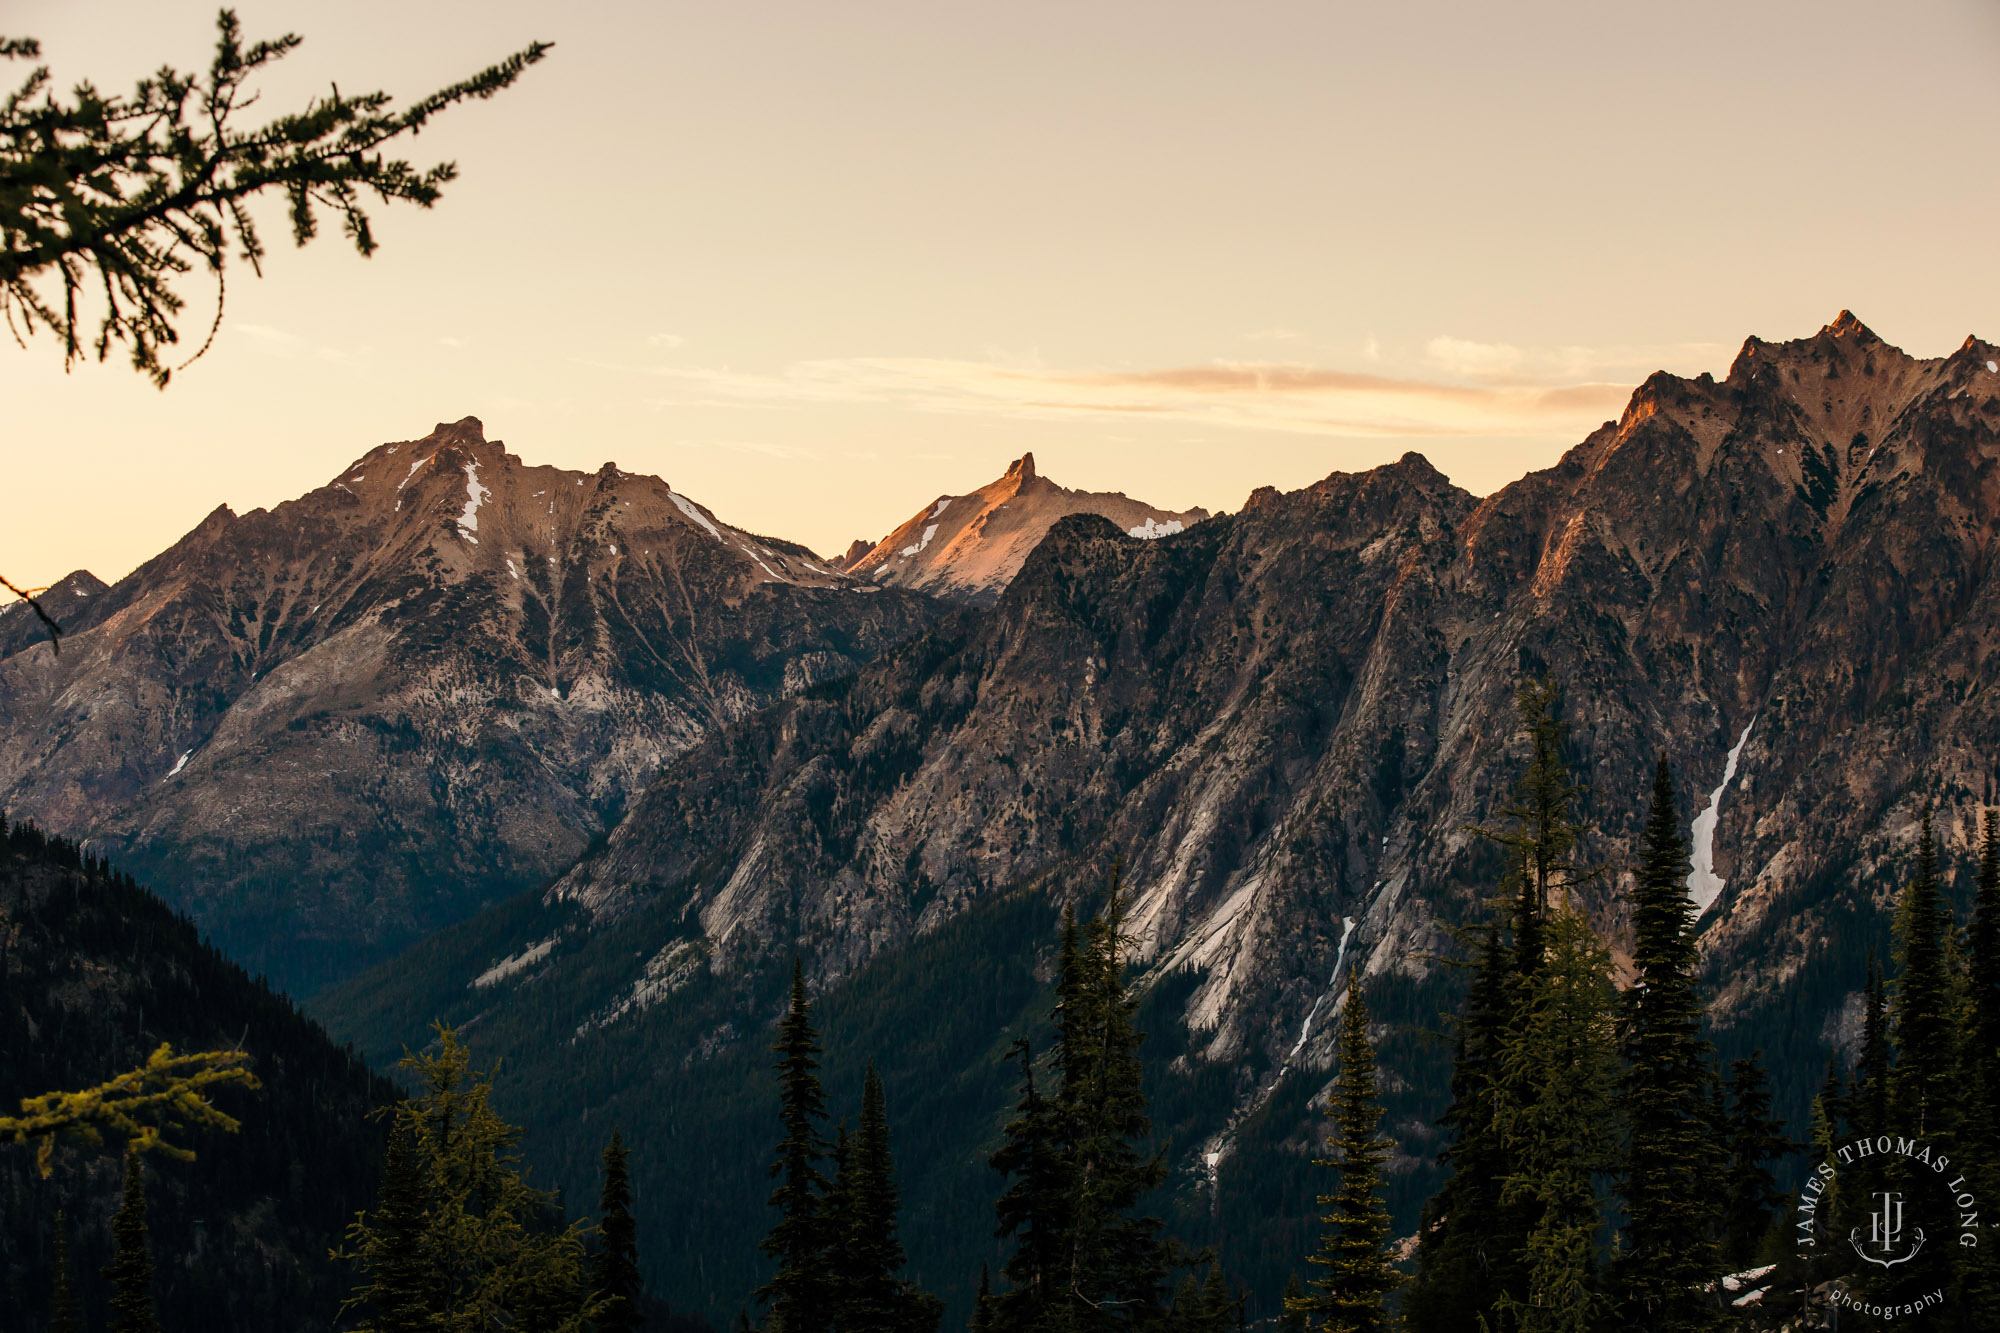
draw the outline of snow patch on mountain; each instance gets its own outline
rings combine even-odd
[[[683,513],[692,521],[704,529],[720,543],[724,540],[719,530],[694,504],[685,497],[669,489],[669,496]]]
[[[467,484],[467,500],[457,523],[462,534],[477,545],[477,538],[472,535],[478,529],[478,512],[485,498],[490,494],[490,490],[478,481],[478,465],[476,461],[468,461],[465,465]]]
[[[1691,830],[1693,844],[1690,873],[1687,880],[1689,895],[1696,906],[1698,914],[1705,913],[1719,897],[1726,882],[1714,872],[1714,841],[1723,795],[1736,773],[1740,757],[1756,720],[1753,716],[1727,755],[1722,783],[1711,793],[1708,805],[1694,820]]]

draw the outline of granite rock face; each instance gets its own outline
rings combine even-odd
[[[2000,375],[1994,346],[1975,340],[1937,361],[1907,357],[1845,314],[1812,338],[1746,344],[1725,380],[1654,375],[1610,421],[1552,467],[1479,501],[1416,457],[1254,502],[1162,540],[1141,541],[1092,514],[1058,521],[989,613],[963,612],[861,671],[710,736],[655,781],[606,841],[550,890],[605,924],[664,896],[679,920],[698,921],[705,967],[725,975],[799,952],[822,987],[993,895],[1027,884],[1078,895],[1122,854],[1142,960],[1200,970],[1186,1010],[1203,1058],[1265,1071],[1326,1059],[1332,1005],[1351,971],[1435,983],[1450,924],[1474,915],[1494,869],[1466,826],[1487,817],[1520,767],[1512,698],[1523,678],[1547,672],[1561,683],[1594,856],[1610,868],[1583,897],[1614,942],[1625,932],[1623,896],[1656,751],[1673,763],[1688,828],[1724,787],[1691,869],[1724,1026],[1787,1005],[1787,1029],[1758,1044],[1820,1059],[1906,862],[1920,803],[1934,800],[1951,849],[1966,849],[2000,755],[2000,715],[1988,690],[2000,637]]]
[[[232,953],[296,989],[347,973],[488,902],[549,881],[610,825],[659,769],[705,734],[823,678],[849,671],[937,616],[929,598],[843,579],[806,548],[736,530],[661,480],[605,467],[593,475],[523,464],[468,418],[418,440],[376,447],[326,486],[266,512],[216,511],[183,540],[108,590],[85,573],[63,580],[49,600],[66,633],[57,655],[19,606],[0,616],[0,806],[107,853],[186,909]]]

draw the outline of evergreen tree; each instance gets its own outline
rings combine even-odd
[[[1966,1104],[1957,1139],[1978,1197],[1990,1199],[2000,1195],[2000,811],[1984,810],[1976,898],[1967,940],[1964,1003],[1969,1017],[1961,1029],[1964,1035],[1963,1062]],[[2000,1255],[1992,1245],[1982,1245],[1962,1257],[1964,1268],[1953,1307],[1981,1312],[1989,1321],[2000,1319]]]
[[[368,1308],[376,1315],[358,1333],[413,1329],[520,1330],[524,1333],[582,1333],[601,1308],[588,1289],[582,1228],[577,1224],[562,1225],[555,1195],[529,1186],[519,1170],[519,1131],[491,1108],[492,1074],[472,1071],[469,1054],[452,1029],[438,1025],[436,1054],[412,1054],[401,1063],[419,1091],[390,1110],[390,1153],[376,1210],[362,1213],[348,1228],[346,1246],[336,1255],[354,1264],[362,1275],[346,1306]]]
[[[1697,989],[1698,956],[1693,933],[1694,908],[1686,890],[1686,858],[1669,767],[1663,754],[1657,759],[1652,799],[1633,896],[1634,983],[1622,998],[1620,1050],[1625,1064],[1617,1105],[1627,1133],[1619,1189],[1628,1216],[1611,1275],[1614,1294],[1629,1328],[1663,1333],[1710,1329],[1716,1324],[1716,1310],[1701,1288],[1715,1277],[1717,1258],[1710,1237],[1716,1215],[1710,1183],[1717,1158],[1707,1102],[1710,1048],[1702,1037],[1703,1008]]]
[[[1968,1039],[1967,1071],[1977,1107],[1976,1144],[1981,1161],[2000,1161],[2000,1079],[2000,811],[1984,810],[1976,900],[1968,939],[1972,1024]]]
[[[829,1183],[819,1168],[828,1148],[818,1126],[825,1116],[823,1091],[817,1075],[820,1046],[811,1022],[801,964],[794,962],[788,1013],[780,1025],[774,1067],[779,1074],[781,1119],[784,1131],[769,1172],[780,1183],[767,1202],[781,1213],[760,1248],[776,1262],[779,1270],[755,1294],[770,1307],[773,1327],[779,1333],[826,1333],[830,1300],[827,1242],[821,1204]]]
[[[1948,1156],[1962,1157],[1956,1138],[1962,1097],[1959,1030],[1965,983],[1954,971],[1956,926],[1942,894],[1931,806],[1922,811],[1916,872],[1900,896],[1895,923],[1895,958],[1900,970],[1893,987],[1892,1032],[1895,1060],[1886,1080],[1891,1132],[1918,1138]],[[1900,1302],[1955,1283],[1956,1256],[1948,1246],[1927,1246],[1907,1262],[1879,1274],[1871,1273],[1870,1294],[1884,1301]],[[1934,1186],[1929,1168],[1897,1155],[1881,1169],[1887,1188],[1912,1196]]]
[[[51,1303],[51,1333],[84,1333],[84,1321],[80,1302],[73,1283],[66,1215],[58,1209],[55,1219],[54,1279]]]
[[[414,1127],[399,1121],[392,1124],[388,1140],[374,1226],[381,1241],[373,1257],[373,1282],[366,1296],[375,1314],[374,1328],[381,1333],[415,1333],[432,1325],[432,1312],[442,1308],[446,1300],[425,1251],[427,1192]]]
[[[136,1148],[127,1148],[124,1160],[124,1180],[120,1206],[113,1217],[111,1229],[115,1245],[114,1259],[102,1272],[111,1285],[112,1333],[159,1333],[152,1291],[154,1268],[147,1241],[148,1226],[143,1161]]]
[[[1328,1333],[1381,1333],[1390,1326],[1384,1299],[1398,1282],[1387,1251],[1391,1222],[1381,1197],[1379,1174],[1392,1146],[1376,1134],[1380,1119],[1375,1054],[1367,1031],[1368,1009],[1359,984],[1349,981],[1339,1042],[1339,1068],[1325,1114],[1334,1122],[1334,1158],[1317,1163],[1339,1170],[1339,1186],[1333,1195],[1320,1195],[1317,1202],[1332,1210],[1321,1218],[1326,1227],[1317,1250],[1307,1260],[1324,1271],[1313,1282],[1316,1294],[1287,1301],[1287,1308],[1318,1317],[1318,1327]]]
[[[1438,1122],[1447,1139],[1438,1164],[1449,1173],[1423,1209],[1415,1278],[1405,1300],[1404,1317],[1413,1333],[1453,1333],[1493,1306],[1502,1292],[1516,1287],[1517,1248],[1501,1241],[1506,1227],[1500,1202],[1501,1183],[1511,1159],[1499,1136],[1498,1115],[1505,1092],[1498,1065],[1510,1019],[1513,981],[1510,953],[1498,924],[1489,922],[1478,932],[1472,980],[1455,1027],[1451,1103]]]
[[[1524,1294],[1503,1293],[1495,1307],[1524,1333],[1586,1333],[1598,1325],[1607,1304],[1598,1283],[1596,1239],[1604,1218],[1595,1178],[1613,1165],[1613,1101],[1617,1080],[1615,1002],[1609,953],[1579,911],[1563,903],[1548,913],[1546,962],[1528,983],[1502,1058],[1502,1078],[1524,1090],[1501,1117],[1501,1138],[1513,1156],[1512,1171],[1501,1181],[1501,1205],[1525,1206],[1534,1220],[1520,1252],[1526,1276]]]
[[[1413,1333],[1461,1333],[1503,1306],[1514,1310],[1530,1299],[1530,1239],[1542,1221],[1543,1205],[1535,1191],[1506,1187],[1521,1171],[1521,1140],[1510,1138],[1506,1126],[1520,1123],[1523,1107],[1542,1096],[1536,1081],[1543,1066],[1521,1059],[1522,1030],[1541,984],[1537,979],[1549,958],[1550,913],[1598,872],[1575,861],[1581,831],[1570,810],[1580,794],[1561,757],[1567,730],[1555,714],[1558,693],[1552,682],[1543,679],[1522,686],[1515,699],[1521,730],[1529,745],[1528,766],[1492,822],[1473,831],[1502,849],[1507,872],[1500,887],[1505,925],[1490,921],[1476,928],[1472,980],[1456,1027],[1451,1104],[1439,1121],[1448,1139],[1439,1161],[1451,1172],[1424,1211],[1414,1282],[1405,1302],[1404,1317]]]
[[[1895,991],[1893,1042],[1897,1061],[1889,1076],[1889,1108],[1899,1128],[1947,1149],[1952,1145],[1958,1106],[1959,1063],[1953,1011],[1953,979],[1948,960],[1949,938],[1954,928],[1941,893],[1931,807],[1923,810],[1917,872],[1900,899],[1896,924],[1896,942],[1900,972]]]
[[[979,1284],[976,1294],[973,1312],[968,1325],[968,1333],[990,1333],[994,1327],[993,1304],[989,1266],[982,1261]]]
[[[997,1325],[1010,1330],[1044,1329],[1053,1320],[1062,1289],[1062,1269],[1067,1245],[1071,1177],[1067,1155],[1063,1150],[1060,1111],[1037,1086],[1031,1042],[1026,1037],[1013,1043],[1008,1057],[1019,1060],[1023,1087],[1014,1118],[1006,1124],[1004,1145],[990,1157],[990,1165],[1012,1179],[996,1203],[997,1237],[1014,1240],[1014,1250],[1002,1268],[1009,1289],[990,1301]]]
[[[1726,1141],[1728,1164],[1723,1202],[1722,1258],[1729,1271],[1742,1271],[1760,1263],[1760,1249],[1773,1224],[1780,1219],[1789,1203],[1779,1190],[1768,1164],[1791,1153],[1795,1147],[1784,1132],[1784,1126],[1770,1116],[1772,1101],[1760,1052],[1732,1062]]]
[[[598,1227],[600,1247],[592,1262],[592,1287],[603,1306],[594,1323],[598,1333],[633,1333],[643,1325],[640,1303],[642,1287],[638,1266],[636,1221],[632,1212],[633,1199],[628,1168],[628,1155],[617,1127],[602,1155],[602,1180]]]
[[[1282,1311],[1277,1322],[1280,1333],[1307,1333],[1310,1310],[1306,1292],[1298,1273],[1294,1271],[1288,1275],[1282,1298]]]
[[[836,1222],[837,1286],[832,1324],[839,1333],[926,1333],[935,1329],[942,1312],[942,1303],[897,1276],[905,1258],[897,1232],[899,1197],[890,1145],[885,1093],[879,1075],[871,1061],[865,1075],[860,1119],[848,1152],[842,1155],[846,1182],[835,1186],[838,1203],[830,1212]]]
[[[1161,1287],[1172,1264],[1158,1218],[1130,1215],[1143,1197],[1166,1178],[1164,1157],[1141,1150],[1151,1131],[1138,1049],[1145,1037],[1135,1026],[1137,1002],[1124,985],[1124,901],[1120,871],[1115,868],[1107,906],[1089,925],[1082,949],[1069,962],[1081,975],[1064,981],[1069,1011],[1061,1015],[1058,1063],[1064,1072],[1067,1095],[1060,1122],[1066,1128],[1072,1203],[1064,1276],[1069,1318],[1077,1328],[1117,1327],[1154,1318],[1163,1310]]]
[[[1145,1153],[1139,1145],[1151,1134],[1137,1049],[1145,1036],[1135,1028],[1136,1003],[1124,984],[1123,894],[1116,869],[1104,912],[1079,931],[1073,912],[1065,912],[1056,992],[1054,1065],[1061,1078],[1054,1096],[1041,1091],[1028,1043],[1016,1042],[1009,1054],[1021,1061],[1023,1094],[992,1164],[1012,1179],[995,1206],[999,1236],[1015,1240],[1004,1270],[1010,1287],[993,1301],[996,1326],[1010,1330],[1115,1328],[1156,1321],[1167,1312],[1162,1289],[1173,1261],[1158,1218],[1132,1216],[1139,1201],[1166,1177],[1163,1155]]]

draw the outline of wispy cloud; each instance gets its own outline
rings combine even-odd
[[[1732,348],[1712,343],[1604,347],[1566,346],[1539,348],[1438,336],[1425,345],[1426,362],[1449,375],[1500,384],[1548,384],[1562,382],[1615,380],[1636,383],[1656,369],[1726,360]]]
[[[696,367],[655,367],[648,372],[684,387],[674,401],[770,406],[812,403],[897,404],[921,411],[1029,418],[1168,420],[1209,426],[1350,437],[1577,436],[1619,412],[1637,375],[1619,382],[1529,383],[1456,383],[1329,369],[1303,364],[1220,361],[1204,365],[1133,371],[1064,371],[1043,366],[925,358],[843,358],[800,362],[775,375]]]
[[[686,340],[683,336],[670,333],[660,332],[649,336],[646,340],[647,344],[651,346],[674,349],[685,345]]]

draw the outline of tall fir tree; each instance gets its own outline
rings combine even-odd
[[[642,1286],[638,1264],[637,1225],[632,1209],[633,1202],[627,1150],[616,1126],[603,1153],[601,1167],[602,1178],[597,1230],[600,1244],[591,1266],[592,1287],[603,1307],[595,1320],[596,1333],[635,1333],[642,1325],[641,1297]]]
[[[2000,1162],[2000,811],[1984,810],[1976,896],[1968,940],[1972,1025],[1968,1035],[1967,1070],[1976,1106],[1976,1146],[1981,1159]]]
[[[1060,1077],[1053,1092],[1043,1092],[1027,1042],[1016,1042],[1009,1055],[1021,1061],[1023,1095],[991,1164],[1011,1179],[996,1205],[999,1235],[1015,1242],[1004,1270],[1010,1289],[993,1297],[994,1326],[1009,1330],[1094,1330],[1142,1325],[1163,1318],[1172,1252],[1158,1218],[1133,1215],[1140,1201],[1166,1177],[1164,1156],[1144,1150],[1150,1127],[1138,1049],[1145,1036],[1136,1027],[1137,1002],[1124,984],[1124,902],[1120,870],[1115,868],[1106,907],[1084,927],[1066,910],[1058,955],[1053,1066]]]
[[[1309,1302],[1305,1286],[1295,1270],[1289,1274],[1282,1295],[1281,1312],[1277,1321],[1277,1326],[1281,1333],[1307,1333],[1310,1315]]]
[[[1771,1117],[1772,1098],[1760,1051],[1731,1063],[1726,1141],[1728,1161],[1722,1205],[1721,1259],[1731,1271],[1742,1271],[1762,1262],[1760,1250],[1772,1227],[1783,1215],[1789,1201],[1778,1189],[1770,1164],[1783,1160],[1795,1149],[1781,1123]]]
[[[995,1326],[1009,1330],[1034,1330],[1050,1326],[1059,1306],[1067,1244],[1072,1180],[1069,1161],[1063,1146],[1060,1110],[1037,1082],[1032,1043],[1026,1037],[1013,1043],[1008,1056],[1020,1062],[1022,1091],[1013,1118],[1005,1125],[1003,1145],[989,1158],[990,1165],[1011,1180],[996,1202],[996,1237],[1013,1240],[1013,1250],[1001,1270],[1009,1288],[987,1300]]]
[[[1578,910],[1563,902],[1547,914],[1547,954],[1541,969],[1529,979],[1501,1061],[1503,1078],[1522,1090],[1503,1115],[1500,1135],[1514,1156],[1510,1172],[1502,1179],[1501,1204],[1526,1208],[1533,1221],[1521,1249],[1526,1284],[1523,1294],[1503,1293],[1495,1309],[1506,1318],[1494,1323],[1529,1333],[1590,1333],[1606,1316],[1608,1302],[1600,1284],[1597,1239],[1605,1218],[1596,1179],[1614,1166],[1613,1101],[1617,1082],[1615,996],[1609,952]]]
[[[1447,1138],[1438,1163],[1448,1174],[1422,1210],[1416,1274],[1404,1301],[1404,1317],[1413,1333],[1453,1333],[1492,1307],[1504,1291],[1518,1289],[1518,1248],[1501,1240],[1509,1230],[1500,1202],[1501,1185],[1511,1159],[1499,1131],[1499,1113],[1506,1093],[1498,1068],[1511,1016],[1514,978],[1510,952],[1498,922],[1487,924],[1477,932],[1471,981],[1453,1036],[1452,1100],[1438,1123]]]
[[[1990,809],[1983,811],[1976,894],[1966,942],[1965,1003],[1969,1018],[1964,1025],[1963,1063],[1966,1103],[1959,1131],[1959,1145],[1978,1198],[2000,1198],[2000,813]],[[1977,1311],[1987,1322],[2000,1324],[2000,1245],[1981,1245],[1965,1256],[1956,1307]]]
[[[982,1261],[979,1283],[975,1296],[973,1312],[968,1323],[968,1333],[991,1333],[995,1325],[991,1277],[989,1265]]]
[[[381,1241],[372,1266],[373,1281],[366,1289],[365,1298],[374,1316],[372,1327],[379,1333],[416,1333],[433,1325],[433,1314],[443,1310],[447,1301],[426,1254],[428,1192],[425,1185],[414,1126],[399,1120],[390,1126],[374,1224]]]
[[[587,1261],[581,1224],[563,1222],[557,1195],[530,1186],[519,1168],[519,1130],[492,1110],[492,1072],[474,1072],[469,1052],[452,1029],[438,1024],[436,1049],[407,1056],[401,1064],[416,1087],[414,1094],[386,1110],[390,1123],[387,1158],[375,1209],[364,1212],[348,1227],[345,1246],[335,1254],[358,1267],[360,1277],[346,1305],[372,1314],[356,1333],[396,1333],[443,1328],[515,1328],[543,1333],[582,1333],[599,1308],[588,1284]]]
[[[1923,809],[1917,871],[1900,898],[1896,922],[1898,976],[1894,990],[1893,1030],[1896,1064],[1889,1077],[1890,1111],[1902,1132],[1916,1135],[1941,1146],[1951,1146],[1957,1121],[1959,1076],[1958,1046],[1953,1013],[1953,978],[1948,959],[1954,926],[1940,887],[1932,808]]]
[[[896,1182],[883,1082],[871,1061],[864,1077],[862,1105],[857,1127],[844,1155],[844,1182],[836,1184],[832,1246],[838,1258],[834,1268],[836,1284],[832,1322],[837,1333],[932,1333],[942,1315],[941,1303],[898,1275],[905,1259],[898,1233],[899,1189]]]
[[[1382,1333],[1391,1326],[1386,1298],[1399,1282],[1388,1252],[1390,1219],[1381,1194],[1381,1172],[1392,1146],[1377,1134],[1381,1116],[1375,1053],[1368,1035],[1368,1007],[1358,979],[1349,979],[1338,1047],[1339,1067],[1325,1113],[1334,1125],[1333,1156],[1316,1164],[1338,1170],[1338,1187],[1333,1194],[1318,1196],[1318,1204],[1331,1210],[1320,1218],[1326,1229],[1309,1261],[1322,1271],[1313,1279],[1314,1294],[1287,1299],[1286,1308],[1317,1319],[1316,1328],[1327,1333]]]
[[[1518,1058],[1522,1029],[1540,987],[1538,978],[1549,957],[1551,912],[1599,872],[1575,860],[1582,831],[1571,810],[1582,792],[1570,779],[1563,755],[1567,729],[1556,714],[1559,692],[1551,680],[1524,683],[1515,696],[1520,733],[1528,742],[1528,763],[1505,804],[1475,833],[1501,848],[1506,873],[1497,899],[1503,917],[1476,927],[1471,983],[1454,1032],[1453,1100],[1439,1121],[1448,1139],[1439,1161],[1451,1172],[1424,1211],[1414,1280],[1403,1307],[1411,1333],[1460,1333],[1500,1308],[1519,1309],[1530,1299],[1530,1249],[1544,1209],[1536,1193],[1505,1185],[1521,1171],[1521,1144],[1506,1129],[1538,1095],[1535,1067]]]
[[[148,1244],[147,1204],[143,1160],[136,1149],[128,1148],[124,1157],[124,1178],[120,1206],[113,1217],[111,1228],[115,1249],[113,1260],[102,1272],[112,1288],[110,1333],[159,1333],[152,1288],[155,1271]]]
[[[780,1116],[784,1131],[769,1172],[779,1183],[767,1202],[781,1213],[760,1248],[777,1263],[777,1271],[755,1294],[769,1306],[773,1333],[826,1333],[830,1309],[830,1274],[822,1202],[829,1183],[819,1166],[829,1147],[819,1127],[825,1116],[824,1095],[818,1075],[820,1047],[811,1019],[801,964],[794,960],[788,1011],[780,1025],[773,1066],[779,1075]]]
[[[1091,922],[1072,964],[1080,975],[1065,986],[1075,1011],[1064,1014],[1057,1057],[1065,1076],[1066,1099],[1060,1120],[1066,1131],[1072,1195],[1065,1278],[1068,1319],[1079,1329],[1123,1327],[1158,1317],[1171,1262],[1159,1218],[1132,1215],[1141,1200],[1167,1177],[1163,1155],[1145,1150],[1151,1130],[1139,1051],[1145,1035],[1136,1028],[1137,1002],[1124,981],[1125,911],[1121,869],[1115,865],[1106,906]]]
[[[1693,930],[1695,911],[1686,889],[1687,860],[1669,766],[1659,755],[1632,902],[1634,982],[1621,999],[1620,1051],[1624,1063],[1617,1108],[1626,1130],[1619,1184],[1627,1218],[1610,1274],[1612,1293],[1626,1327],[1648,1333],[1691,1333],[1716,1327],[1719,1313],[1702,1288],[1717,1275],[1717,1255],[1710,1239],[1716,1216],[1710,1183],[1719,1158],[1707,1106],[1711,1049],[1702,1036],[1703,1006],[1697,988],[1698,955]]]
[[[1890,1131],[1922,1141],[1939,1153],[1962,1160],[1957,1134],[1962,1104],[1962,1073],[1959,1028],[1966,981],[1954,972],[1956,926],[1942,892],[1932,809],[1928,802],[1922,810],[1915,872],[1899,897],[1894,928],[1894,959],[1899,970],[1892,987],[1891,1036],[1895,1058],[1887,1077]],[[1868,1294],[1885,1302],[1903,1303],[1938,1288],[1958,1285],[1959,1267],[1953,1247],[1926,1246],[1906,1262],[1869,1277]],[[1882,1173],[1888,1188],[1912,1197],[1934,1187],[1929,1168],[1900,1155],[1890,1157]]]
[[[55,1217],[54,1256],[54,1279],[51,1300],[50,1326],[52,1333],[84,1333],[84,1322],[80,1299],[74,1287],[66,1213],[59,1209]]]

